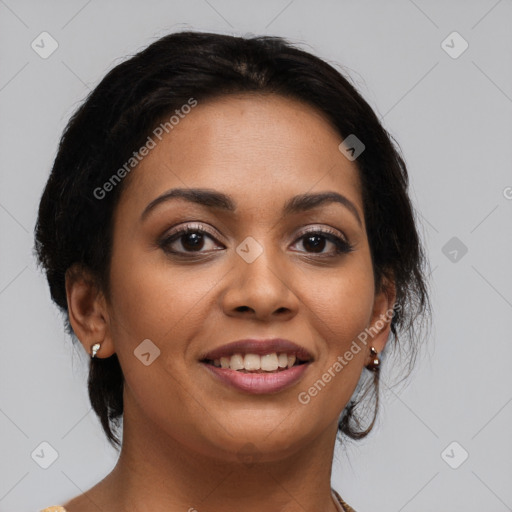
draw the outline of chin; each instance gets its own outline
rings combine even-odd
[[[254,462],[269,462],[279,460],[294,454],[309,443],[314,436],[312,432],[296,431],[291,429],[285,425],[280,417],[281,425],[276,421],[269,425],[256,428],[254,422],[247,423],[241,422],[227,432],[220,427],[219,437],[212,438],[212,431],[209,432],[209,447],[208,451],[210,456],[232,462],[239,462],[246,459]]]

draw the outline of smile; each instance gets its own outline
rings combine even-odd
[[[260,356],[261,355],[249,353],[244,355],[239,353],[235,354],[230,357],[223,357],[213,360],[206,360],[205,362],[219,368],[229,369],[246,373],[259,373],[280,372],[297,365],[306,363],[297,358],[295,354],[279,353],[274,352]]]
[[[237,341],[216,348],[203,355],[199,360],[202,365],[216,381],[250,394],[276,393],[291,387],[299,381],[313,360],[312,354],[305,348],[289,340],[277,338],[268,340],[246,339]]]

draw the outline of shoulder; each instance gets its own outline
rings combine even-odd
[[[51,506],[41,510],[40,512],[67,512],[67,511],[64,507],[60,506]]]

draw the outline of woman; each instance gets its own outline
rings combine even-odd
[[[184,32],[167,35],[109,72],[71,119],[63,135],[53,168],[41,200],[36,231],[37,259],[46,272],[53,300],[65,312],[67,332],[90,354],[89,397],[110,442],[121,451],[116,467],[99,484],[54,510],[81,512],[93,510],[300,511],[354,510],[329,486],[335,438],[359,439],[371,432],[378,409],[379,369],[388,338],[397,346],[399,333],[407,331],[409,361],[414,359],[416,327],[429,306],[424,267],[425,259],[407,192],[408,178],[405,164],[368,104],[338,71],[323,61],[274,36],[246,38],[207,33]],[[362,429],[364,397],[374,398],[373,419]],[[116,435],[122,421],[122,440]]]

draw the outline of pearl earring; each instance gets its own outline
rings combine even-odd
[[[94,358],[99,349],[101,345],[100,343],[97,343],[93,345],[91,351],[91,358]]]

